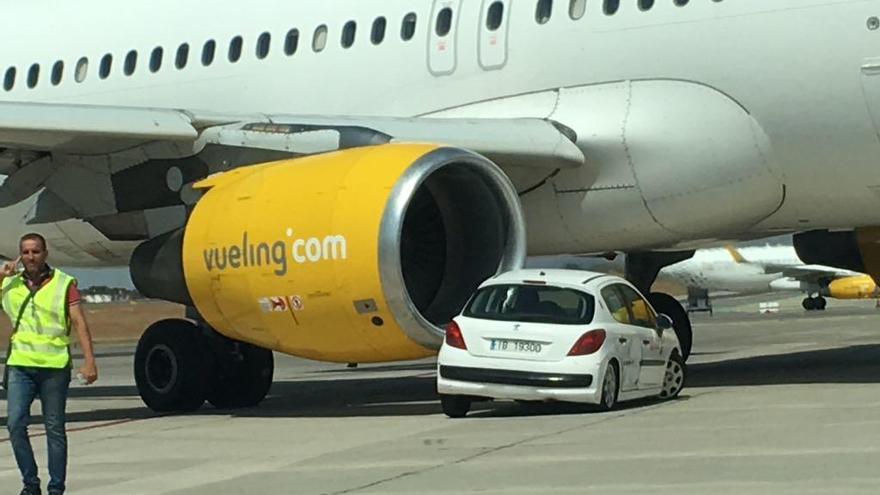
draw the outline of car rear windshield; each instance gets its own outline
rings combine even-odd
[[[594,313],[594,296],[576,290],[551,286],[535,285],[494,285],[480,288],[467,305],[464,316],[472,318],[507,321],[518,321],[577,325],[591,323]]]

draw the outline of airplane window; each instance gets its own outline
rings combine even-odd
[[[375,45],[381,44],[385,37],[385,35],[387,24],[385,17],[379,17],[374,20],[372,28],[371,37],[371,42]]]
[[[179,47],[176,54],[175,61],[175,65],[178,70],[185,68],[188,62],[189,50],[189,45],[186,43],[182,43]]]
[[[235,36],[230,42],[229,50],[228,55],[228,60],[232,63],[236,63],[240,59],[242,51],[243,40],[241,36]]]
[[[215,57],[216,49],[216,42],[213,40],[209,40],[205,42],[203,47],[201,61],[203,66],[210,66],[213,62]]]
[[[654,0],[639,0],[638,4],[641,11],[647,11],[652,8],[654,4]]]
[[[539,0],[536,9],[536,20],[539,24],[543,24],[547,23],[550,19],[552,15],[552,0]]]
[[[150,63],[149,67],[151,72],[155,73],[161,69],[163,58],[164,51],[162,47],[157,47],[153,49],[151,54]]]
[[[614,15],[618,11],[620,2],[617,0],[604,0],[604,5],[603,10],[606,15]]]
[[[126,76],[130,76],[134,73],[136,68],[138,55],[136,50],[130,50],[126,56],[124,63],[123,71]]]
[[[83,57],[78,60],[75,69],[75,79],[77,83],[81,83],[85,80],[87,75],[89,62],[87,57]]]
[[[327,43],[328,29],[326,25],[320,25],[315,31],[313,38],[313,50],[316,52],[320,52],[324,50]]]
[[[356,21],[349,21],[344,26],[342,34],[341,43],[344,48],[349,48],[353,45],[355,41],[356,31]]]
[[[17,72],[15,67],[9,67],[5,73],[4,82],[4,88],[7,92],[13,89]]]
[[[112,54],[107,54],[102,57],[99,68],[99,77],[102,79],[106,79],[110,74],[112,67]]]
[[[572,20],[578,20],[582,18],[585,13],[586,9],[586,0],[571,0],[569,7],[569,15]]]
[[[501,25],[503,21],[504,9],[504,4],[500,1],[495,1],[489,8],[487,15],[487,28],[491,31],[496,31]]]
[[[33,64],[30,68],[28,72],[27,84],[30,89],[36,87],[39,78],[40,68],[39,64]]]
[[[677,6],[684,6],[688,4],[689,0],[674,0],[674,4]]]
[[[411,40],[414,36],[416,31],[417,23],[417,17],[415,13],[410,13],[405,16],[402,25],[401,32],[401,36],[402,40],[407,41]]]
[[[60,84],[63,76],[63,71],[64,65],[63,61],[59,60],[53,66],[51,77],[51,83],[56,86]]]
[[[299,37],[299,33],[298,29],[291,29],[287,34],[285,40],[285,46],[284,50],[286,55],[289,56],[295,54],[298,48]]]
[[[438,15],[436,23],[435,30],[437,36],[442,37],[448,35],[451,30],[453,17],[453,12],[451,8],[447,7],[441,10]]]
[[[271,39],[271,35],[267,32],[263,32],[259,37],[257,41],[256,48],[256,55],[258,59],[265,59],[268,55],[270,51]]]

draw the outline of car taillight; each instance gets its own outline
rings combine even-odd
[[[452,321],[447,325],[446,332],[446,343],[451,346],[457,348],[466,350],[467,347],[462,334],[460,328],[456,322]]]
[[[581,336],[568,353],[569,356],[573,356],[588,355],[596,352],[601,348],[606,338],[606,331],[602,329],[595,329],[587,332]]]

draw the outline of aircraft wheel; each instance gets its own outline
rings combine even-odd
[[[138,342],[134,360],[134,372],[136,384],[140,395],[145,404],[151,409],[158,412],[178,412],[193,411],[199,408],[204,402],[211,372],[210,357],[205,355],[198,327],[190,321],[178,319],[166,319],[155,323],[148,327]]]
[[[816,309],[820,311],[824,311],[826,308],[827,304],[827,300],[823,297],[819,296],[815,301],[816,301]]]
[[[807,311],[811,311],[813,306],[812,302],[813,302],[812,298],[806,297],[808,298],[803,299],[802,303],[802,307]]]
[[[250,407],[259,404],[266,396],[273,380],[274,364],[273,353],[269,350],[246,343],[238,342],[238,351],[225,356],[218,363],[217,375],[207,396],[207,400],[214,406],[221,409],[230,408]]]
[[[654,292],[649,295],[649,302],[658,313],[665,314],[672,319],[675,333],[678,338],[682,353],[682,357],[686,362],[691,352],[693,338],[692,333],[692,326],[688,314],[680,303],[673,297],[664,293]]]

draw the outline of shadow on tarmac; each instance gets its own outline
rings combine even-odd
[[[268,398],[258,407],[234,410],[218,410],[207,404],[190,416],[274,417],[363,417],[435,415],[441,413],[433,373],[420,376],[382,378],[381,377],[285,381],[274,383]],[[842,348],[730,360],[690,366],[687,389],[723,386],[847,383],[880,383],[880,345],[861,345]],[[497,403],[474,403],[473,417],[489,417],[581,413],[590,410],[582,405]],[[106,422],[144,419],[164,416],[142,407],[68,413],[68,422]],[[75,388],[70,390],[73,398],[108,399],[138,396],[135,387],[134,386]],[[622,404],[624,410],[649,406],[660,402],[651,400]],[[43,419],[36,415],[32,422],[39,423]],[[365,368],[364,372],[376,372],[376,368]],[[1,418],[0,426],[5,426],[5,418]]]

